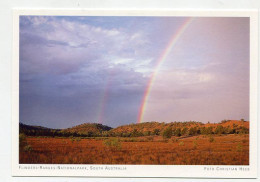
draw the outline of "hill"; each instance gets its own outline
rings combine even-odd
[[[116,134],[116,135],[121,133],[122,136],[133,136],[152,135],[158,135],[163,131],[170,127],[170,128],[174,129],[175,128],[189,128],[197,126],[202,126],[203,124],[199,122],[192,121],[188,122],[178,122],[164,123],[158,122],[152,121],[154,122],[147,122],[135,124],[123,125],[111,130],[112,133]]]
[[[34,126],[26,125],[21,123],[19,124],[20,128],[19,132],[25,134],[29,136],[60,136],[67,137],[71,136],[78,137],[97,137],[101,136],[106,137],[136,137],[143,136],[160,135],[169,137],[172,136],[192,136],[201,134],[205,135],[216,134],[228,134],[249,133],[249,121],[240,120],[224,120],[219,123],[208,123],[204,124],[200,122],[191,121],[183,122],[173,122],[169,123],[155,122],[149,122],[134,124],[120,126],[114,129],[108,126],[100,124],[94,123],[86,123],[75,126],[70,128],[62,129],[52,129],[44,127],[38,126]]]
[[[77,135],[84,136],[96,136],[96,135],[100,136],[113,128],[110,127],[105,125],[94,123],[85,123],[73,127],[61,130],[61,132],[66,133],[79,134]]]
[[[61,136],[66,137],[73,136],[88,137],[95,136],[99,136],[103,135],[108,131],[112,129],[111,127],[105,125],[94,123],[86,123],[75,126],[70,128],[62,129],[53,129],[40,126],[36,126],[28,125],[21,123],[19,123],[19,133],[23,133],[28,136]]]
[[[45,127],[40,126],[36,126],[28,125],[21,123],[19,123],[19,133],[23,133],[29,136],[50,136],[57,135],[59,133],[60,129],[53,129]]]
[[[116,128],[111,130],[110,133],[115,136],[121,136],[125,137],[134,136],[161,135],[168,130],[172,135],[179,136],[186,135],[209,134],[226,134],[241,133],[241,132],[245,133],[249,133],[249,122],[247,121],[231,120],[224,120],[220,123],[210,123],[204,124],[200,122],[191,121],[183,122],[159,123],[161,122],[150,122],[120,126]]]

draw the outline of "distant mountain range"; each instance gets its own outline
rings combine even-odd
[[[149,122],[134,124],[125,125],[114,128],[102,124],[94,123],[84,123],[70,128],[62,129],[53,129],[40,126],[33,126],[19,123],[19,133],[23,133],[29,136],[44,136],[77,137],[106,137],[110,136],[131,137],[145,136],[156,135],[162,135],[164,131],[169,131],[172,135],[177,136],[189,135],[208,134],[224,134],[245,133],[249,133],[249,121],[239,120],[224,120],[220,123],[208,123],[204,124],[200,122],[191,121],[187,122],[173,122],[169,123],[155,122]]]

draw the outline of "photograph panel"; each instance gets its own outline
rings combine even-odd
[[[23,165],[49,165],[55,168],[59,165],[84,165],[89,170],[102,170],[108,166],[113,167],[121,166],[116,170],[127,170],[127,168],[139,167],[165,169],[195,167],[211,172],[218,169],[222,172],[229,171],[236,172],[250,170],[250,150],[256,150],[250,145],[251,125],[250,99],[252,79],[251,75],[250,44],[251,37],[250,32],[251,16],[223,16],[196,16],[185,13],[181,16],[165,14],[155,16],[151,14],[143,15],[135,14],[113,15],[86,14],[82,15],[22,14],[18,15],[19,51],[19,88],[19,118],[17,124],[19,139],[19,146],[17,150],[19,169],[24,170]],[[140,176],[132,172],[130,176]]]

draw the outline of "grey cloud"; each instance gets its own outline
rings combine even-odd
[[[80,21],[74,21],[72,17],[60,19],[56,18],[25,18],[21,21],[20,32],[20,88],[21,120],[27,122],[33,122],[47,126],[63,127],[79,124],[85,121],[97,122],[100,114],[103,113],[104,123],[113,126],[135,122],[137,117],[144,92],[156,63],[168,44],[169,40],[183,22],[184,18],[156,18],[152,20],[146,19],[142,20],[129,18],[128,23],[105,26],[86,19],[84,23]],[[221,20],[210,19],[206,20],[198,18],[192,25],[192,29],[187,29],[162,65],[160,71],[156,77],[147,106],[147,121],[156,120],[161,121],[197,119],[202,121],[224,119],[230,117],[248,116],[249,59],[248,44],[247,30],[237,21],[234,25],[233,20],[223,18],[227,26],[222,29]],[[107,21],[99,17],[102,22],[113,22],[113,17]],[[231,34],[230,30],[235,30],[236,36]],[[224,38],[220,40],[221,34]],[[161,115],[163,109],[164,115]]]

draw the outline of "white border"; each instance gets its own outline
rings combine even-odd
[[[257,178],[257,100],[258,52],[258,14],[257,10],[232,10],[218,11],[214,10],[200,11],[196,10],[190,11],[174,10],[121,10],[83,9],[85,10],[67,9],[15,9],[13,13],[13,57],[12,90],[12,176],[78,176],[101,177],[179,177],[224,178]],[[249,157],[250,165],[248,166],[221,166],[215,165],[211,166],[197,165],[41,165],[35,164],[29,165],[19,165],[18,147],[19,115],[19,15],[48,15],[89,16],[172,16],[184,16],[207,17],[250,17],[250,159]],[[115,166],[120,167],[124,166],[127,170],[90,170],[90,166],[101,167],[108,167]],[[85,166],[88,170],[63,170],[57,169],[58,166],[79,167]],[[24,166],[37,167],[56,168],[54,169],[25,169]],[[237,171],[217,170],[219,168],[223,168],[228,169],[233,168],[237,168]],[[249,168],[249,171],[241,171],[239,167]],[[212,171],[205,171],[204,167],[215,169]]]

